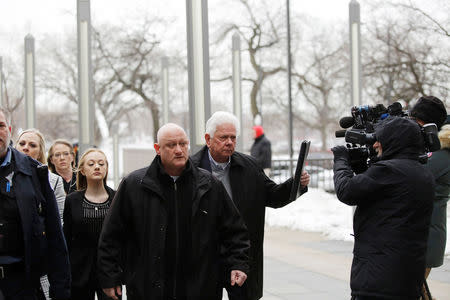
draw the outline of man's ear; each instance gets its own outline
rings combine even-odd
[[[211,138],[209,134],[207,132],[205,135],[206,146],[207,145],[209,149],[210,146],[210,142]]]
[[[12,128],[13,127],[9,126],[9,132],[12,133]]]
[[[158,143],[154,143],[154,148],[158,156],[159,154],[160,156],[160,145]]]

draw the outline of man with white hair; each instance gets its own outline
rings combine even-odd
[[[291,178],[279,185],[266,176],[263,170],[253,157],[235,151],[236,138],[239,133],[240,128],[238,119],[232,114],[224,111],[218,111],[207,121],[205,134],[206,146],[193,156],[191,158],[195,166],[206,169],[222,181],[228,194],[232,199],[240,212],[248,228],[251,246],[250,251],[250,273],[246,282],[242,287],[232,286],[225,281],[223,286],[227,289],[229,300],[246,299],[258,299],[262,298],[263,280],[263,247],[265,212],[265,207],[280,208],[290,203],[290,195],[293,179]],[[307,172],[303,172],[300,183],[302,188],[300,193],[306,193],[310,178]]]
[[[98,258],[99,280],[105,294],[112,299],[118,299],[121,294],[121,284],[125,284],[127,288],[127,299],[132,300],[142,299],[169,300],[193,300],[202,299],[221,300],[219,285],[219,261],[224,262],[228,272],[228,280],[231,285],[242,285],[246,279],[248,271],[248,256],[249,242],[246,228],[242,219],[221,183],[207,172],[193,166],[188,157],[189,141],[185,132],[180,126],[170,123],[160,127],[157,136],[157,141],[154,145],[157,155],[150,166],[133,172],[122,180],[104,223],[99,243]]]

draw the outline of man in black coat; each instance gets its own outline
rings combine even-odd
[[[191,157],[194,165],[207,170],[217,177],[222,183],[243,217],[249,231],[250,243],[250,273],[246,282],[243,287],[233,287],[224,281],[224,286],[228,292],[229,300],[246,299],[258,299],[262,298],[263,282],[263,248],[265,213],[265,207],[280,208],[291,202],[289,198],[293,179],[289,179],[285,182],[278,185],[266,176],[262,169],[252,157],[235,151],[236,137],[239,131],[239,121],[232,113],[220,111],[213,114],[206,124],[205,140],[207,145]],[[309,175],[305,171],[301,177],[302,194],[306,192],[309,181]]]
[[[70,269],[67,249],[61,226],[60,218],[55,197],[48,180],[48,171],[46,167],[42,167],[38,162],[9,146],[11,136],[7,112],[0,107],[0,250],[0,288],[6,300],[36,300],[43,295],[40,289],[40,276],[47,273],[50,284],[50,299],[70,299]]]
[[[258,125],[253,126],[254,134],[254,142],[250,149],[251,156],[255,158],[258,163],[263,169],[267,176],[269,176],[271,168],[271,159],[272,153],[271,148],[271,144],[267,137],[265,136],[264,131],[262,126]]]
[[[339,200],[348,205],[356,205],[353,228],[355,240],[351,273],[351,283],[352,295],[356,300],[373,299],[419,299],[421,292],[421,286],[424,280],[425,258],[429,223],[431,214],[434,183],[433,176],[418,160],[419,155],[423,154],[424,147],[419,125],[411,120],[398,117],[389,117],[377,124],[375,132],[377,142],[373,146],[377,153],[378,160],[363,173],[355,175],[350,167],[348,149],[344,146],[333,147],[334,159],[334,175],[335,189]]]
[[[220,182],[206,171],[196,168],[188,159],[189,141],[184,130],[176,124],[167,124],[159,129],[155,148],[157,155],[149,167],[135,171],[122,180],[104,223],[99,243],[98,256],[99,279],[105,294],[114,299],[118,299],[117,294],[121,294],[122,282],[127,286],[127,299],[132,300],[167,300],[171,299],[184,300],[196,300],[200,299],[221,300],[221,288],[219,281],[221,263],[225,264],[228,274],[228,282],[232,285],[242,285],[247,277],[249,240],[245,225],[239,213]]]

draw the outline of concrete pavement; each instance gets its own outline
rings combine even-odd
[[[352,242],[337,241],[329,240],[321,234],[283,228],[266,227],[264,249],[265,253],[264,270],[264,295],[262,300],[350,300],[350,290],[349,283],[353,244]],[[438,300],[450,300],[450,259],[446,258],[443,266],[432,271],[428,282],[433,296]],[[224,300],[228,299],[224,290]],[[122,298],[126,300],[126,296]]]
[[[349,282],[353,243],[349,242],[328,240],[320,234],[282,228],[266,227],[265,238],[265,250],[264,293],[263,300],[295,300],[304,299],[325,300],[350,299],[350,291]],[[428,281],[433,297],[439,300],[450,300],[450,259],[447,258],[442,267],[433,270]]]

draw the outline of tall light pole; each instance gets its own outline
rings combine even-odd
[[[79,153],[83,154],[85,150],[93,146],[94,136],[94,113],[93,90],[92,77],[91,54],[91,31],[90,8],[90,0],[77,0],[77,21],[78,43],[78,99],[79,121]]]
[[[114,189],[117,189],[119,184],[119,149],[118,134],[114,134],[113,137],[113,163],[114,183]]]
[[[32,35],[28,34],[25,38],[25,102],[26,124],[26,128],[32,128],[36,127],[36,123],[35,116],[36,118],[35,109],[35,52],[34,39]]]
[[[168,61],[168,57],[164,56],[161,60],[162,92],[161,91],[162,99],[162,124],[167,124],[169,121],[169,80],[168,65],[169,65]]]
[[[207,0],[186,0],[187,26],[188,69],[189,95],[190,134],[191,148],[191,152],[194,153],[199,150],[204,143],[205,123],[211,114],[210,97],[209,49],[208,32],[208,11]]]
[[[240,134],[237,138],[237,150],[241,152],[243,151],[243,135],[242,114],[242,103],[241,80],[241,59],[240,38],[238,33],[234,33],[232,37],[232,72],[233,94],[233,111],[235,115],[238,119],[241,125],[241,130]]]
[[[353,106],[357,106],[361,105],[362,92],[361,73],[361,56],[360,49],[361,51],[360,40],[361,37],[360,32],[360,7],[359,3],[355,0],[351,0],[349,4],[349,22],[350,44],[351,71],[351,100]]]
[[[3,107],[3,63],[1,55],[0,58],[0,107]]]
[[[287,18],[287,58],[288,80],[288,97],[289,119],[289,146],[290,170],[290,174],[293,175],[293,161],[292,163],[293,157],[293,122],[292,107],[291,78],[291,45],[290,22],[290,4],[289,0],[286,0]]]

